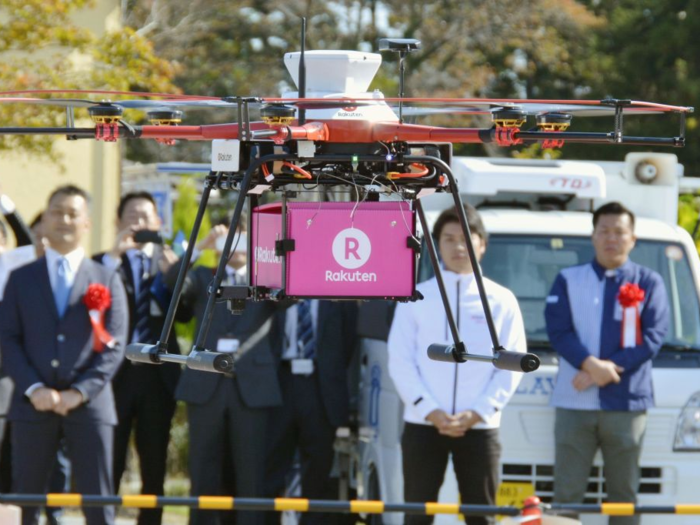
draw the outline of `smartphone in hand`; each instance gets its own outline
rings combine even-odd
[[[140,244],[150,243],[159,244],[163,244],[163,239],[159,231],[153,230],[139,230],[134,233],[133,238],[135,243]]]

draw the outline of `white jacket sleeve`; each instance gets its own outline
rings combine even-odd
[[[401,303],[397,305],[388,340],[389,374],[404,404],[411,407],[424,420],[428,414],[440,406],[426,388],[420,374],[417,361],[417,335],[419,327],[416,317],[417,308],[413,304]]]
[[[494,367],[491,379],[476,399],[473,409],[486,421],[504,408],[514,393],[522,378],[522,372],[514,372],[498,369]],[[500,344],[507,350],[525,353],[527,349],[526,336],[521,312],[517,300],[513,294],[509,292],[503,299],[503,310],[500,316],[500,323],[496,322],[499,340]]]

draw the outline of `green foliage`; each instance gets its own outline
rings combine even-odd
[[[175,65],[157,56],[147,39],[130,28],[104,32],[99,36],[75,23],[74,17],[79,10],[94,7],[94,2],[87,0],[0,0],[0,55],[0,84],[3,90],[56,89],[114,89],[119,90],[138,89],[143,90],[177,92],[170,79],[178,72]],[[42,106],[9,105],[3,104],[0,108],[0,126],[62,126],[66,123],[63,110]],[[0,139],[0,151],[22,149],[34,154],[57,159],[52,149],[53,139],[48,137],[9,136]],[[86,117],[87,113],[77,112],[76,117]]]
[[[692,235],[695,231],[696,224],[700,216],[700,195],[694,194],[684,194],[679,197],[678,224]],[[700,252],[700,240],[694,238],[694,241],[699,252]]]

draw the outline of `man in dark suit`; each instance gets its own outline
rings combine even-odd
[[[357,307],[355,303],[312,300],[304,300],[276,315],[276,325],[282,344],[278,346],[279,374],[284,404],[273,411],[269,434],[270,451],[267,463],[268,494],[272,497],[282,494],[297,448],[300,454],[302,497],[313,499],[337,499],[330,477],[334,456],[334,442],[337,428],[348,424],[349,413],[348,366],[355,348]],[[302,524],[330,523],[334,516],[315,513],[303,513]],[[267,513],[270,523],[279,523],[279,514]]]
[[[43,225],[49,246],[44,257],[11,273],[0,311],[0,343],[4,368],[15,384],[10,412],[13,474],[13,492],[38,494],[45,493],[61,435],[65,436],[69,456],[73,465],[77,491],[84,494],[112,495],[112,457],[113,427],[116,423],[113,392],[110,381],[122,361],[128,321],[124,289],[117,275],[86,257],[80,245],[90,228],[87,193],[73,186],[64,186],[54,191],[49,199]],[[103,346],[96,340],[84,297],[88,287],[99,284],[108,287],[112,305],[106,310],[104,324],[113,341]],[[88,525],[113,524],[115,510],[110,507],[84,508]],[[23,508],[23,525],[32,525],[38,521],[38,507]]]
[[[135,445],[138,452],[143,494],[163,495],[170,427],[176,404],[174,394],[180,370],[176,365],[152,366],[144,365],[125,360],[113,381],[119,423],[115,430],[114,457],[114,486],[117,493],[125,469],[132,428],[135,428]],[[153,197],[147,191],[125,194],[120,201],[117,213],[118,232],[114,247],[108,253],[95,255],[94,259],[119,272],[126,291],[130,316],[128,343],[154,343],[158,340],[169,304],[170,294],[163,281],[163,271],[177,259],[169,248],[154,242],[143,243],[138,241],[139,232],[149,231],[154,236],[162,226]],[[137,525],[159,525],[162,518],[162,509],[141,509]],[[179,352],[174,332],[169,343],[169,352]]]
[[[262,302],[256,303],[249,302],[241,315],[233,315],[224,303],[217,303],[205,344],[208,350],[236,353],[235,375],[231,376],[185,369],[178,385],[176,396],[187,403],[189,427],[189,463],[192,495],[233,495],[237,497],[263,497],[267,423],[271,407],[281,406],[282,400],[270,336],[275,304]],[[178,320],[187,321],[193,317],[197,318],[199,331],[208,297],[207,290],[214,274],[212,268],[198,266],[188,272],[178,310]],[[246,241],[241,238],[227,268],[226,284],[246,284]],[[190,525],[216,525],[230,521],[231,513],[191,510]],[[213,228],[207,237],[197,244],[196,252],[206,249],[214,249],[227,233],[227,227],[220,225]],[[242,511],[236,515],[236,525],[261,524],[264,520],[260,512]],[[179,264],[169,271],[166,280],[170,286],[175,285]],[[227,483],[227,474],[231,478],[232,484]]]

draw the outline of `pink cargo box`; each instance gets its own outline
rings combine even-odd
[[[272,204],[255,208],[251,216],[252,256],[252,285],[284,290],[285,296],[302,297],[355,298],[410,298],[414,295],[416,254],[408,239],[415,236],[415,214],[405,202],[328,203],[308,202],[290,202],[286,208],[286,235],[282,235],[283,227],[283,204]],[[281,256],[285,246],[289,248],[294,247]],[[285,239],[294,241],[284,243]]]

